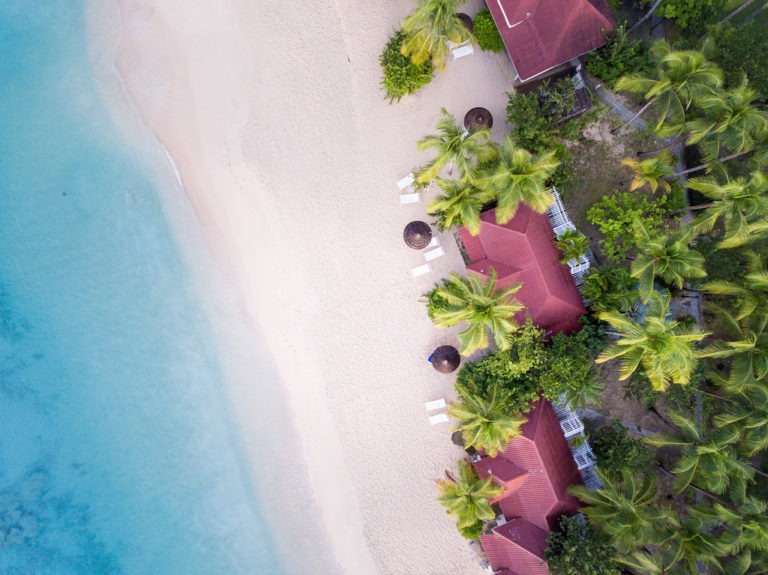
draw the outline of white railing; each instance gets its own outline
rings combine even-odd
[[[553,185],[552,190],[554,201],[547,209],[547,215],[552,226],[555,237],[557,238],[568,230],[575,230],[577,229],[568,216],[563,203],[559,194]],[[568,263],[572,276],[583,300],[582,288],[584,277],[588,272],[591,265],[592,258],[591,252],[578,259]],[[589,303],[585,300],[585,305]]]
[[[553,407],[565,437],[568,441],[571,452],[578,469],[586,486],[591,489],[595,489],[601,487],[600,481],[595,472],[596,458],[589,444],[585,434],[583,421],[571,408],[563,394],[557,400],[552,402]]]

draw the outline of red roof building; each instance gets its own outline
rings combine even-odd
[[[505,288],[519,282],[523,285],[514,297],[524,305],[536,325],[550,332],[576,332],[581,326],[579,319],[586,311],[568,266],[558,263],[562,256],[553,243],[553,232],[547,216],[533,212],[528,206],[521,204],[515,216],[505,224],[497,224],[495,209],[481,214],[481,225],[479,234],[473,237],[466,227],[459,228],[459,234],[471,262],[466,269],[487,277],[494,268],[498,277],[497,284],[499,288]],[[525,311],[521,311],[515,318],[520,324],[525,321]]]
[[[506,522],[493,528],[490,532],[480,536],[480,542],[494,571],[506,569],[513,575],[548,575],[544,552],[549,531],[557,526],[561,515],[574,515],[580,507],[579,501],[568,493],[567,486],[583,483],[552,405],[541,398],[528,415],[528,421],[522,427],[522,434],[511,441],[504,451],[495,457],[484,457],[473,463],[480,478],[492,477],[495,483],[505,488],[501,496],[492,501],[500,506]]]
[[[497,26],[521,82],[525,82],[604,44],[604,34],[612,30],[615,22],[606,0],[487,0],[487,4]]]

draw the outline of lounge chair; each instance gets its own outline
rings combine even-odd
[[[428,248],[432,248],[436,247],[440,245],[440,241],[438,236],[434,235],[433,235],[431,240],[429,244],[425,247]]]
[[[425,403],[426,411],[432,411],[445,408],[446,406],[446,402],[444,398],[441,398],[436,400],[430,401]]]
[[[474,49],[472,45],[471,40],[452,49],[453,58],[455,60],[474,54]]]
[[[400,204],[407,204],[416,203],[420,202],[421,194],[417,192],[418,193],[401,194],[400,199]]]
[[[398,181],[397,186],[401,192],[406,189],[412,186],[415,181],[415,177],[413,173],[409,173],[406,177]]]
[[[411,273],[414,278],[428,273],[431,271],[431,267],[427,264],[423,264],[423,265],[413,268]]]
[[[447,415],[443,413],[429,416],[429,421],[432,426],[437,425],[443,423],[448,423],[449,419]]]
[[[427,262],[429,262],[435,259],[444,255],[445,253],[442,247],[438,247],[425,253],[424,252],[424,257]]]

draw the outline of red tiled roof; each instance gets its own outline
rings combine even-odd
[[[580,507],[579,501],[567,492],[568,485],[583,483],[552,406],[547,400],[540,399],[528,415],[528,420],[521,428],[522,434],[511,441],[500,455],[493,458],[483,458],[474,463],[479,476],[488,477],[488,469],[500,469],[504,477],[510,471],[517,474],[511,481],[515,490],[508,489],[498,500],[504,517],[513,520],[495,529],[492,534],[481,536],[481,543],[494,569],[509,568],[525,574],[547,574],[546,564],[541,568],[541,561],[531,563],[533,557],[542,558],[547,533],[556,526],[561,515],[574,515]],[[504,528],[510,524],[518,527],[516,533]],[[524,477],[524,481],[514,484],[517,477]],[[504,460],[510,465],[504,468],[499,460]],[[519,470],[525,470],[525,475],[520,475]]]
[[[538,214],[522,203],[515,216],[504,225],[496,224],[495,209],[482,213],[480,233],[474,237],[464,226],[458,230],[471,262],[467,269],[482,275],[489,275],[492,267],[498,273],[498,288],[506,288],[519,281],[523,285],[514,297],[526,307],[534,323],[545,330],[555,332],[570,332],[580,329],[579,317],[586,311],[568,267],[558,262],[562,255],[552,243],[553,234],[551,226],[546,215]],[[519,323],[525,322],[525,311],[521,311],[515,318]]]
[[[475,463],[475,467],[479,477],[483,479],[491,476],[495,483],[504,487],[505,491],[499,496],[490,501],[492,504],[515,493],[526,480],[528,476],[528,472],[518,467],[509,461],[502,457],[485,457]]]
[[[510,56],[521,80],[525,81],[537,75],[605,44],[604,33],[612,30],[615,22],[606,0],[486,0]]]

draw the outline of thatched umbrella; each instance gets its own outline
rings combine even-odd
[[[422,221],[413,221],[406,225],[403,234],[404,240],[407,245],[414,249],[423,249],[429,244],[432,238],[432,231],[429,225]]]
[[[477,107],[468,111],[464,118],[464,127],[470,132],[482,129],[490,130],[493,125],[493,119],[491,113],[486,109],[482,107]]]
[[[437,371],[444,373],[450,373],[456,370],[459,366],[461,361],[459,353],[457,349],[451,346],[446,345],[437,347],[429,358],[429,360]]]
[[[473,22],[472,18],[468,15],[464,13],[456,13],[455,15],[463,24],[470,32],[473,32]]]

